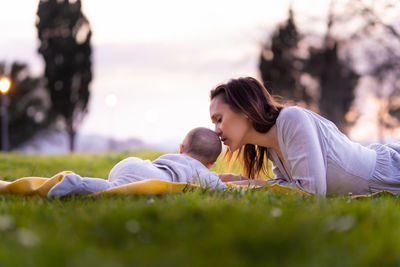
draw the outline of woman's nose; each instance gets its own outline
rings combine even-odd
[[[220,129],[216,124],[215,128],[214,132],[215,130],[215,134],[216,133],[219,135],[221,135],[221,130]]]

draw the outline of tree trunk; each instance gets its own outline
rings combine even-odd
[[[73,126],[73,122],[72,118],[67,120],[67,129],[69,140],[69,145],[70,153],[73,153],[75,150],[75,140],[76,132]]]

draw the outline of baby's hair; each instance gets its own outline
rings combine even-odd
[[[202,127],[197,127],[199,128],[192,129],[186,136],[184,140],[184,145],[183,152],[192,156],[204,164],[214,163],[217,159],[221,152],[222,148],[221,142],[219,136],[213,131],[209,129]]]

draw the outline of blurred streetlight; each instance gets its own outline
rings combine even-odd
[[[9,144],[8,131],[8,111],[7,107],[8,103],[7,94],[11,86],[11,80],[6,77],[2,77],[0,80],[0,92],[2,93],[1,102],[1,113],[2,121],[1,119],[2,131],[1,139],[2,149],[4,151],[8,151]]]

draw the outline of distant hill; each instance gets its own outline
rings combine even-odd
[[[87,135],[77,134],[76,141],[76,152],[93,153],[104,152],[112,150],[118,151],[135,150],[149,147],[143,141],[137,138],[131,138],[124,140],[116,140],[112,138],[96,135]],[[18,147],[15,151],[30,154],[62,154],[69,153],[69,148],[68,137],[64,132],[50,131],[42,131],[29,141]]]

